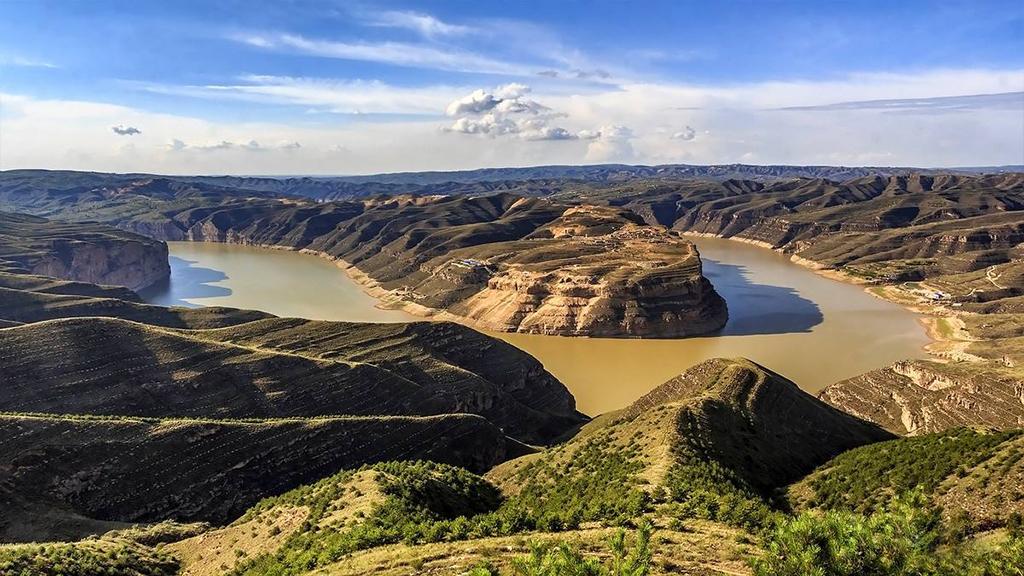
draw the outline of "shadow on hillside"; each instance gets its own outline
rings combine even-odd
[[[702,261],[704,274],[727,303],[729,311],[729,323],[717,334],[724,335],[759,335],[809,332],[815,326],[823,322],[823,315],[817,304],[799,295],[794,289],[751,282],[746,266],[727,264],[704,257]]]
[[[170,255],[169,260],[171,271],[170,279],[140,291],[140,295],[147,303],[165,306],[174,306],[197,307],[202,305],[187,302],[186,299],[206,298],[228,296],[232,294],[232,289],[211,284],[228,279],[227,275],[221,271],[213,269],[193,266],[196,262]]]

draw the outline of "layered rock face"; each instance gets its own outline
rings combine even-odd
[[[1009,371],[1002,371],[974,363],[946,364],[929,361],[906,361],[831,385],[821,392],[820,399],[844,411],[876,423],[897,434],[916,435],[938,432],[964,424],[1005,429],[1024,427],[1024,384]]]
[[[39,275],[96,284],[124,286],[132,290],[141,289],[170,277],[167,246],[162,242],[99,224],[81,224],[71,225],[19,214],[0,213],[0,265],[7,269]]]
[[[592,207],[569,208],[559,219],[538,230],[532,237],[550,237],[542,249],[564,251],[566,258],[536,262],[520,254],[508,259],[506,265],[487,279],[486,287],[447,310],[491,330],[564,335],[656,337],[677,337],[709,332],[722,327],[727,319],[725,303],[702,274],[700,258],[693,245],[664,230],[635,224],[616,211]]]

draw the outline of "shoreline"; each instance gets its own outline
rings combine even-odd
[[[780,254],[788,256],[790,261],[807,269],[822,277],[846,284],[863,287],[864,292],[878,299],[898,305],[919,316],[918,321],[924,329],[927,338],[932,341],[923,346],[923,350],[936,361],[962,360],[975,361],[979,359],[963,350],[972,341],[977,340],[966,329],[957,314],[946,308],[926,308],[923,301],[916,299],[912,302],[905,301],[914,297],[904,292],[900,293],[901,298],[885,296],[872,288],[877,288],[885,294],[890,290],[900,290],[894,285],[874,284],[836,269],[830,268],[818,262],[789,253],[766,242],[738,237],[699,232],[677,231],[680,235],[698,238],[714,238],[748,244],[767,249]],[[953,333],[965,335],[964,339],[946,336],[938,326],[941,321],[953,322],[960,324]]]
[[[956,314],[944,309],[945,314],[937,314],[935,309],[922,308],[920,301],[910,303],[879,294],[871,288],[898,289],[891,285],[871,284],[861,279],[776,248],[766,242],[738,237],[730,237],[702,232],[676,231],[682,236],[727,240],[751,245],[788,256],[790,261],[822,277],[845,284],[863,287],[864,292],[875,298],[898,305],[911,312],[920,316],[917,320],[924,330],[927,338],[932,341],[922,346],[923,351],[937,361],[946,361],[952,358],[949,350],[939,350],[944,347],[965,346],[975,339],[966,330]],[[230,244],[300,253],[315,256],[331,262],[345,273],[364,293],[377,301],[373,307],[382,310],[392,310],[406,313],[426,321],[451,321],[480,331],[489,332],[575,338],[588,338],[591,336],[562,335],[499,330],[480,325],[467,318],[445,311],[421,305],[403,298],[394,291],[385,288],[377,281],[350,262],[321,251],[280,245],[243,242],[194,240],[180,240],[191,243]],[[956,332],[964,334],[966,339],[949,338],[944,335],[937,325],[941,321],[959,322],[960,326]],[[977,358],[962,351],[955,355],[961,359],[965,356],[972,360]],[[681,338],[709,336],[707,334],[698,334]]]
[[[636,336],[622,334],[614,335],[566,334],[533,331],[511,330],[489,324],[445,310],[425,306],[404,298],[401,292],[384,288],[379,282],[350,262],[322,251],[281,245],[249,242],[209,240],[187,240],[173,242],[233,245],[300,253],[314,256],[331,262],[345,273],[347,277],[367,295],[376,300],[374,307],[378,309],[403,312],[415,317],[412,321],[444,321],[456,323],[485,333],[532,335],[554,337],[634,340],[672,340],[710,336],[722,328],[720,327],[709,331],[671,337]]]

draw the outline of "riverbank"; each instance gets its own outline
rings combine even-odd
[[[747,357],[787,377],[812,394],[833,383],[908,358],[927,357],[922,348],[928,341],[915,316],[888,302],[865,294],[858,288],[826,280],[770,250],[709,238],[702,253],[712,255],[703,263],[707,275],[730,304],[730,325],[717,334],[679,339],[587,338],[484,331],[534,356],[573,392],[581,411],[593,415],[621,408],[655,387],[697,363],[715,357]],[[171,300],[190,305],[247,307],[279,315],[338,321],[377,322],[460,319],[417,308],[344,261],[325,255],[277,246],[270,250],[251,244],[171,242],[171,254],[179,259],[174,268],[176,293]],[[851,343],[857,343],[855,353],[850,353]]]
[[[955,360],[976,361],[983,360],[964,351],[971,341],[977,340],[967,331],[965,323],[957,317],[957,313],[945,307],[937,307],[934,303],[918,297],[893,285],[876,284],[864,279],[826,266],[818,262],[798,256],[765,242],[733,236],[727,236],[696,232],[680,231],[680,235],[698,238],[713,238],[757,246],[789,257],[790,261],[807,269],[824,278],[850,285],[863,286],[866,293],[872,296],[900,306],[911,312],[923,316],[918,319],[931,341],[924,346],[925,351],[939,360]],[[944,321],[958,326],[954,331],[942,327]]]

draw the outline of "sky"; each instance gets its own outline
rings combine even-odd
[[[806,164],[932,167],[1024,164],[1024,2],[1010,1],[640,1],[511,0],[503,2],[223,1],[0,0],[0,169],[39,168],[178,174],[332,175],[558,164],[630,163],[635,164]]]

